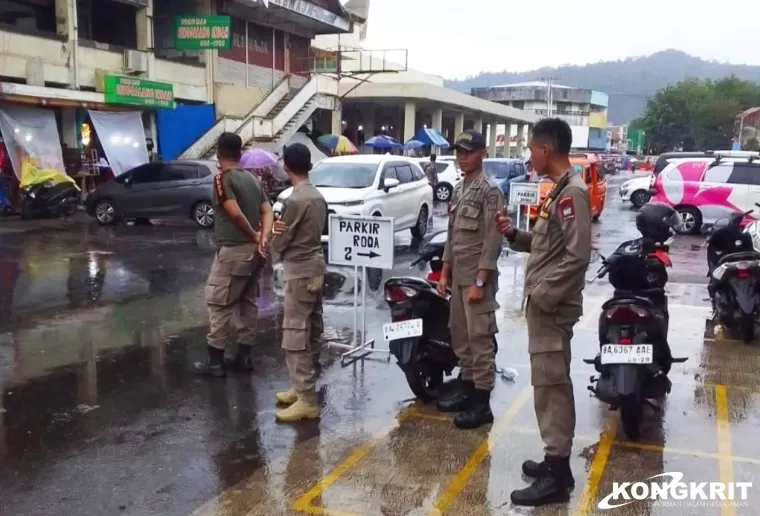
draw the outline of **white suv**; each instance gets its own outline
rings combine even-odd
[[[435,165],[438,179],[438,183],[435,190],[434,195],[436,201],[445,202],[449,201],[454,187],[461,178],[463,174],[459,169],[456,160],[443,160],[437,159]],[[429,162],[429,158],[419,158],[418,162],[422,168]]]
[[[433,207],[433,192],[423,171],[417,161],[406,157],[390,155],[353,155],[326,158],[315,165],[309,175],[310,182],[324,195],[328,205],[328,214],[337,214],[393,217],[396,232],[410,229],[414,238],[421,238],[426,234]],[[282,203],[292,194],[292,187],[280,193],[274,207],[275,214],[282,212]],[[321,242],[327,242],[327,226]]]

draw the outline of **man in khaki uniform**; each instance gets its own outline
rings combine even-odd
[[[502,192],[492,179],[483,173],[482,162],[485,155],[486,143],[483,134],[470,130],[458,135],[454,145],[459,166],[465,175],[454,191],[449,209],[448,233],[438,291],[443,296],[451,280],[450,318],[449,322],[453,349],[458,357],[461,371],[460,388],[451,398],[438,400],[438,409],[445,412],[458,412],[453,422],[459,428],[475,428],[494,421],[490,407],[490,394],[494,386],[495,370],[495,357],[494,336],[498,331],[495,314],[499,306],[495,299],[498,282],[497,262],[500,255],[503,237],[496,228],[496,216],[505,204]]]
[[[225,350],[231,336],[232,330],[236,330],[238,345],[237,355],[231,365],[240,370],[252,370],[251,350],[256,338],[258,313],[257,301],[258,287],[258,273],[262,262],[261,258],[266,257],[267,241],[273,225],[273,212],[258,180],[250,173],[239,168],[242,146],[242,139],[234,133],[224,133],[219,137],[217,148],[219,172],[214,181],[212,198],[215,216],[214,227],[217,249],[205,289],[205,297],[209,312],[208,360],[194,364],[196,372],[207,376],[226,377]]]
[[[321,241],[327,215],[327,204],[321,193],[309,182],[308,174],[311,169],[311,158],[309,148],[297,143],[285,148],[283,157],[286,171],[293,185],[293,191],[284,204],[282,218],[275,223],[275,236],[272,244],[273,250],[281,255],[285,284],[285,293],[282,342],[292,387],[289,391],[276,393],[277,402],[288,407],[276,410],[276,420],[288,422],[318,418],[320,411],[317,401],[314,351],[318,350],[323,330],[322,300],[326,267]]]
[[[576,421],[572,381],[570,375],[571,350],[570,345],[574,326],[581,316],[586,273],[591,257],[591,210],[589,192],[581,174],[574,174],[568,158],[573,134],[567,123],[556,118],[542,120],[535,125],[530,144],[531,158],[537,172],[550,178],[555,184],[540,208],[533,230],[528,232],[513,228],[505,212],[498,216],[499,231],[506,236],[513,250],[531,253],[526,267],[524,293],[526,305],[531,371],[535,410],[542,439],[545,444],[543,462],[525,461],[522,466],[523,473],[537,480],[527,488],[511,492],[512,503],[530,506],[567,502],[574,482],[569,463]]]

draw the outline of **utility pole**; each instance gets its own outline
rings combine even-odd
[[[552,89],[553,81],[559,80],[559,78],[554,76],[550,77],[542,77],[541,80],[546,83],[547,91],[547,117],[552,117],[553,97],[553,87]]]

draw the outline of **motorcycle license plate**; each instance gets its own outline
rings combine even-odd
[[[411,320],[401,321],[389,323],[383,325],[383,333],[384,341],[390,341],[407,338],[418,337],[422,335],[423,331],[423,323],[422,319],[413,319]]]
[[[609,344],[604,344],[601,349],[601,365],[620,364],[653,364],[653,345],[649,344],[633,344],[629,345]]]

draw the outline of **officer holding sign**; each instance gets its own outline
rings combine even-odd
[[[582,315],[585,278],[591,255],[591,206],[587,187],[580,174],[575,174],[569,161],[572,133],[567,123],[558,118],[541,120],[534,127],[530,144],[531,158],[538,174],[544,175],[556,183],[540,206],[538,217],[531,233],[513,227],[506,213],[497,215],[498,229],[508,240],[515,251],[531,253],[526,266],[524,288],[531,368],[531,380],[534,390],[534,405],[540,433],[545,445],[545,459],[539,463],[530,460],[523,463],[522,470],[525,475],[537,479],[530,487],[512,492],[511,499],[514,504],[530,506],[567,502],[574,482],[569,463],[576,421],[573,388],[570,375],[571,350],[570,345],[574,326]]]
[[[493,339],[498,330],[495,313],[499,306],[495,299],[498,282],[497,262],[501,253],[502,237],[496,227],[496,215],[506,206],[503,193],[491,178],[483,173],[482,162],[486,155],[486,141],[482,134],[469,130],[457,136],[454,145],[458,164],[465,175],[454,190],[449,209],[448,232],[438,290],[441,295],[445,294],[450,280],[451,286],[450,317],[449,322],[453,349],[458,357],[461,371],[460,388],[452,398],[438,400],[438,409],[445,412],[459,412],[453,421],[458,428],[475,428],[494,421],[490,406],[490,394],[494,386],[495,372],[495,350]]]

